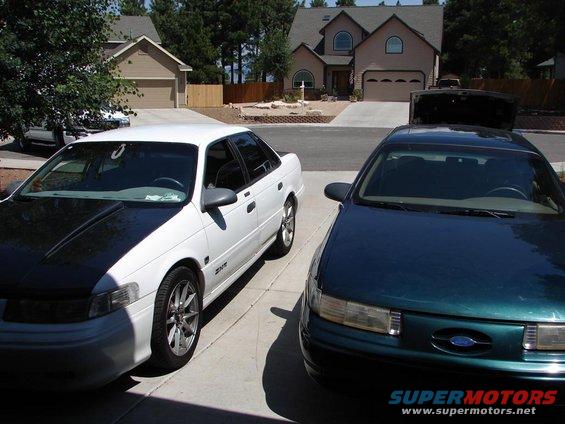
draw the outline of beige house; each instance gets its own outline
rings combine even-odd
[[[438,76],[443,27],[443,6],[382,6],[315,8],[298,8],[289,35],[294,60],[292,68],[284,83],[287,90],[299,88],[303,82],[307,90],[315,91],[325,87],[328,93],[346,97],[355,88],[362,90],[364,100],[381,101],[408,101],[411,91],[425,89],[435,84]]]
[[[150,18],[146,16],[123,16],[115,22],[111,38],[105,45],[105,57],[109,60],[116,60],[118,69],[122,78],[133,81],[142,95],[142,97],[132,95],[127,98],[128,103],[133,109],[148,108],[173,108],[186,105],[186,88],[187,82],[186,73],[193,69],[161,46],[161,41]]]

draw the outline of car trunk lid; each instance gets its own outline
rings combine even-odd
[[[473,125],[508,130],[513,128],[517,110],[518,102],[516,97],[509,94],[479,90],[461,89],[451,89],[447,90],[431,90],[412,92],[411,97],[409,123],[418,125],[451,124]]]

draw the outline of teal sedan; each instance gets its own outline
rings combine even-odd
[[[502,112],[515,110],[502,96],[488,114],[488,127],[459,124],[463,119],[454,115],[457,92],[435,96],[450,96],[451,124],[430,125],[414,103],[412,121],[424,120],[423,125],[409,125],[395,129],[376,149],[352,184],[334,183],[326,187],[326,196],[341,203],[337,217],[311,264],[303,299],[299,333],[307,373],[319,381],[365,376],[372,367],[392,364],[454,372],[502,375],[529,379],[559,381],[565,380],[565,199],[559,179],[543,155],[525,139],[503,127],[512,119]],[[493,128],[496,116],[502,116],[500,128]],[[482,93],[466,93],[465,101]]]

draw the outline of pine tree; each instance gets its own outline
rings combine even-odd
[[[356,6],[356,4],[355,0],[336,0],[336,6],[339,7],[343,7]]]
[[[324,0],[311,0],[310,5],[310,7],[314,8],[317,7],[326,7],[328,6],[326,1]]]
[[[144,0],[120,0],[120,11],[121,15],[142,16],[147,14],[147,9],[146,11]]]

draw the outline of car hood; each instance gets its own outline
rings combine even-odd
[[[114,264],[137,244],[180,211],[181,207],[164,205],[143,207],[127,206],[123,202],[106,200],[52,198],[39,198],[27,201],[8,200],[0,204],[0,263],[2,267],[0,274],[0,297],[46,297],[67,298],[88,296],[100,279]]]
[[[410,114],[409,124],[462,124],[509,130],[513,128],[517,110],[518,102],[516,97],[508,94],[478,90],[454,89],[446,90],[433,90],[419,91],[411,93]]]
[[[419,312],[490,319],[529,321],[565,320],[565,246],[562,241],[565,237],[565,224],[563,219],[506,219],[445,215],[423,212],[397,211],[347,204],[338,216],[325,249],[320,270],[322,291],[330,295],[363,303]]]

